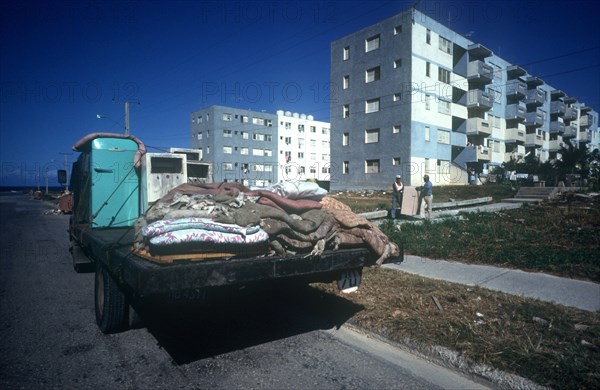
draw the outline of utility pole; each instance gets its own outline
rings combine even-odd
[[[130,135],[130,122],[129,117],[130,119],[129,112],[129,104],[132,103],[137,103],[139,106],[140,102],[138,101],[125,101],[125,133],[126,135]]]
[[[68,155],[72,155],[74,153],[64,152],[60,152],[58,153],[64,155],[64,163],[65,167],[66,175],[65,189],[68,189],[68,171],[69,173],[68,166]]]

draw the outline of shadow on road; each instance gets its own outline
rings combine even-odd
[[[363,308],[343,298],[325,293],[307,285],[291,288],[277,288],[246,289],[235,291],[220,291],[217,295],[208,297],[206,302],[186,299],[166,300],[147,302],[139,309],[140,316],[148,330],[156,339],[161,347],[168,352],[176,364],[186,364],[194,361],[320,329],[328,329],[340,326]]]

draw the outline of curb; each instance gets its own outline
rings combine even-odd
[[[457,352],[441,346],[435,346],[429,345],[407,338],[401,341],[391,340],[380,334],[363,328],[358,325],[351,322],[347,322],[339,327],[349,331],[359,333],[397,348],[440,366],[450,369],[476,382],[496,388],[510,390],[548,390],[549,388],[538,384],[528,379],[521,376],[503,371],[484,364],[479,364]]]

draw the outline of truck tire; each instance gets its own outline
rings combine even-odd
[[[128,310],[128,305],[126,297],[118,285],[108,272],[104,266],[98,263],[96,268],[95,281],[95,311],[97,324],[102,332],[106,334],[119,332],[127,328],[129,319]]]

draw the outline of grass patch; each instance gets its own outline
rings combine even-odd
[[[428,279],[400,272],[378,268],[364,270],[361,289],[345,297],[365,308],[350,320],[351,323],[379,334],[386,338],[402,343],[410,342],[425,349],[429,346],[443,346],[457,352],[474,362],[484,364],[528,378],[539,384],[558,389],[600,388],[600,314],[560,306],[483,289]],[[322,289],[335,294],[333,285],[318,285]],[[442,308],[438,308],[434,301],[434,296]]]
[[[469,263],[488,264],[513,267],[530,271],[539,271],[576,278],[600,281],[600,204],[584,204],[565,207],[555,202],[492,213],[473,213],[465,214],[462,219],[450,219],[433,223],[426,221],[422,224],[402,224],[399,231],[391,222],[384,222],[380,227],[391,239],[404,247],[405,253],[429,258],[455,260]]]

